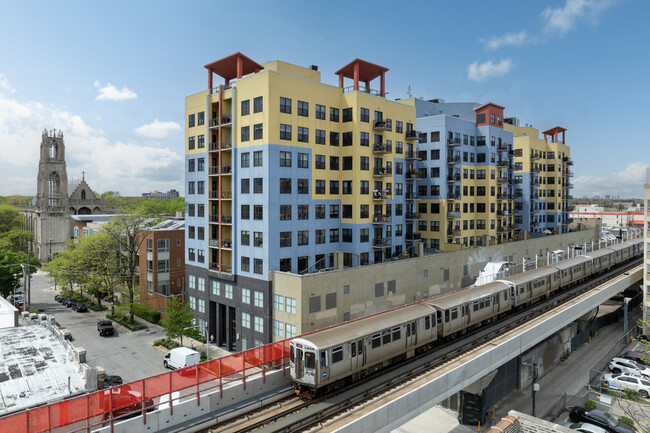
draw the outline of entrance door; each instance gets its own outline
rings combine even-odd
[[[229,319],[230,323],[229,332],[229,337],[228,346],[230,351],[236,351],[237,335],[236,328],[237,330],[236,309],[233,307],[228,307],[229,313]]]
[[[217,331],[216,333],[217,325],[217,303],[213,301],[209,301],[209,308],[208,331],[208,337],[209,343],[214,344],[217,337]]]
[[[218,306],[218,318],[217,316],[218,324],[218,342],[219,346],[224,347],[227,345],[227,328],[228,330],[227,324],[226,305],[219,303]]]
[[[295,361],[295,373],[296,379],[302,379],[302,378],[304,374],[304,366],[303,353],[302,349],[296,348]]]

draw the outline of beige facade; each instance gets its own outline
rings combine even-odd
[[[277,325],[286,324],[295,326],[297,335],[376,313],[472,285],[487,262],[492,261],[509,261],[514,272],[521,272],[523,261],[534,262],[537,255],[539,266],[545,265],[548,252],[592,243],[595,231],[587,230],[571,233],[452,252],[339,270],[303,275],[271,271],[274,300],[279,300],[278,304],[286,305],[285,299],[295,300],[295,310],[288,311],[284,306],[278,309],[274,303],[273,318]]]

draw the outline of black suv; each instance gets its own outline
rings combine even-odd
[[[573,422],[587,422],[603,428],[612,433],[634,433],[634,430],[626,424],[620,422],[607,413],[596,409],[589,409],[575,406],[577,407],[573,407],[569,415],[569,419]]]
[[[112,321],[106,320],[97,323],[97,329],[99,333],[100,336],[109,336],[114,335],[114,329],[112,323]]]

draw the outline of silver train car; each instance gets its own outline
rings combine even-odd
[[[597,274],[630,260],[643,253],[643,239],[634,239],[560,262],[511,276],[486,284],[468,288],[371,316],[359,319],[290,340],[290,373],[296,392],[304,396],[312,396],[319,392],[339,387],[347,381],[354,381],[366,375],[382,369],[394,362],[408,358],[419,352],[434,347],[437,342],[449,340],[503,317],[511,312],[550,297],[556,292],[585,280],[593,274]]]

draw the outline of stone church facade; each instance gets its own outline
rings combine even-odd
[[[96,196],[86,182],[84,173],[81,181],[68,183],[65,156],[65,144],[63,138],[63,131],[49,130],[45,130],[42,135],[36,196],[29,206],[24,207],[22,211],[24,215],[27,229],[34,231],[34,240],[32,249],[42,262],[48,261],[51,256],[63,250],[67,241],[72,238],[72,232],[73,222],[69,215],[99,214],[114,213],[106,205],[104,201]]]

